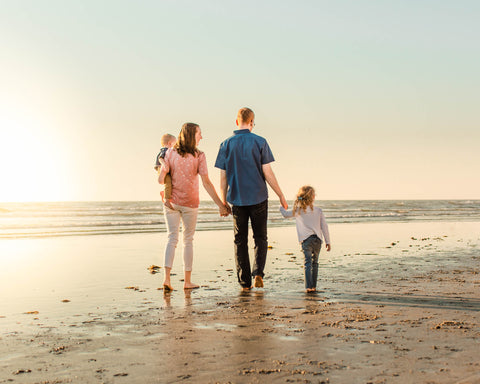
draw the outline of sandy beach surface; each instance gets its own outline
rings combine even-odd
[[[480,383],[480,222],[414,222],[408,223],[330,224],[333,248],[331,253],[321,252],[318,294],[303,293],[302,257],[293,227],[275,228],[269,231],[270,248],[266,267],[265,288],[241,294],[234,271],[232,231],[197,231],[195,243],[194,279],[202,288],[192,291],[182,290],[182,259],[178,253],[174,267],[173,293],[161,291],[162,273],[149,273],[148,266],[161,265],[165,233],[4,240],[0,242],[0,383],[404,383]]]

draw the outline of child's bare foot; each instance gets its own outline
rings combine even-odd
[[[190,282],[191,283],[185,283],[184,285],[184,289],[195,289],[199,288],[199,285],[195,284]]]

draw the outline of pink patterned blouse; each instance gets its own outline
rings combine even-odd
[[[205,155],[202,151],[195,157],[189,153],[183,158],[174,148],[167,151],[164,159],[165,163],[164,168],[167,173],[169,172],[172,178],[172,197],[171,202],[178,205],[193,208],[198,208],[199,204],[199,180],[198,175],[204,176],[208,174],[207,164]]]

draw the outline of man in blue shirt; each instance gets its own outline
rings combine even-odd
[[[254,120],[255,116],[252,110],[248,108],[243,108],[238,111],[236,123],[238,128],[233,135],[221,143],[215,166],[221,170],[221,186],[220,191],[221,199],[228,208],[231,203],[234,226],[235,257],[238,280],[244,291],[252,288],[252,276],[254,276],[254,287],[263,287],[264,270],[268,246],[267,237],[268,198],[267,182],[279,197],[281,205],[287,210],[288,205],[269,164],[275,160],[266,139],[251,132],[255,125]],[[248,223],[250,219],[255,243],[255,259],[252,272],[248,251]]]

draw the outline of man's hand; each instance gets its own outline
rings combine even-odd
[[[224,205],[219,207],[219,210],[220,216],[225,217],[226,217],[232,213],[231,207],[230,207],[228,203],[224,203]]]
[[[326,244],[326,250],[329,252],[331,249],[331,245],[330,244]]]
[[[224,206],[220,206],[219,208],[219,212],[220,216],[224,217],[228,216],[229,213],[228,212],[227,208]]]

